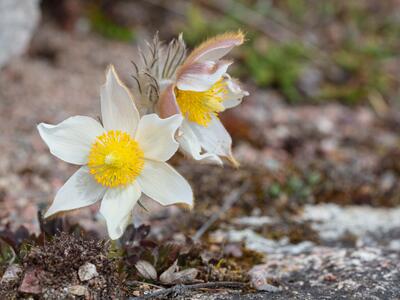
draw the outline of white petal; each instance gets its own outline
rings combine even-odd
[[[129,222],[133,208],[137,202],[141,194],[141,191],[137,182],[134,183],[125,188],[113,188],[107,190],[103,199],[101,203],[100,212],[106,220],[108,233],[111,239],[118,239],[123,233],[125,229]]]
[[[106,79],[106,83],[101,88],[101,103],[102,121],[106,130],[120,130],[129,133],[134,136],[139,120],[139,113],[134,103],[134,100],[128,89],[120,80],[113,66],[110,66],[107,72]]]
[[[193,131],[190,125],[191,122],[184,120],[181,127],[181,135],[177,137],[177,141],[179,142],[180,146],[180,150],[186,155],[194,159],[205,163],[209,163],[222,165],[222,161],[217,155],[210,153],[203,153],[201,145],[199,140]]]
[[[242,90],[240,86],[235,80],[230,78],[227,74],[226,85],[227,83],[228,93],[225,95],[223,105],[225,109],[231,108],[236,106],[240,104],[242,102],[242,98],[249,95],[250,94],[246,91]]]
[[[41,137],[49,147],[51,153],[57,157],[69,163],[81,165],[86,164],[88,155],[92,144],[97,136],[101,135],[104,131],[103,127],[95,120],[89,117],[81,116],[74,116],[76,117],[71,117],[56,125],[53,125],[42,123],[37,126],[39,133]]]
[[[208,125],[208,127],[204,127],[195,123],[190,123],[192,130],[199,140],[201,145],[207,152],[215,154],[219,156],[224,156],[230,159],[232,158],[231,145],[232,147],[232,141],[231,137],[224,127],[220,120],[217,117],[213,116],[211,121]]]
[[[199,91],[205,91],[211,88],[226,72],[228,68],[233,62],[227,61],[220,61],[216,62],[210,61],[199,63],[195,63],[185,66],[181,67],[178,71],[177,78],[177,85],[178,89],[182,90]]]
[[[77,172],[73,174],[57,193],[52,204],[45,214],[45,218],[57,213],[64,211],[72,210],[91,205],[98,201],[103,195],[106,189],[97,183],[89,173],[87,167],[81,167]]]
[[[139,144],[144,153],[145,158],[160,161],[166,161],[178,150],[179,144],[175,139],[175,133],[180,126],[183,119],[181,115],[174,115],[166,119],[162,119],[155,114],[149,114],[151,115],[146,115],[140,120],[135,139]]]
[[[233,47],[241,45],[244,41],[244,37],[243,32],[239,31],[237,32],[229,32],[222,34],[216,36],[207,40],[198,46],[188,57],[186,61],[189,62],[195,61],[202,62],[209,60],[213,60],[215,61],[221,58],[227,54]]]
[[[161,204],[165,206],[180,203],[185,204],[191,207],[193,206],[193,192],[188,182],[177,172],[170,166],[163,162],[159,162],[150,160],[146,160],[142,172],[138,177],[138,182],[144,194]]]

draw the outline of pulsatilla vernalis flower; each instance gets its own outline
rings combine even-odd
[[[203,162],[222,164],[221,157],[227,157],[233,164],[237,164],[232,155],[231,149],[232,139],[218,118],[219,114],[229,108],[237,106],[248,93],[242,90],[237,80],[230,77],[227,71],[232,62],[222,59],[231,49],[242,44],[244,40],[244,36],[240,31],[219,35],[204,42],[186,57],[186,47],[181,35],[166,45],[160,42],[157,34],[151,43],[147,43],[147,51],[140,50],[142,60],[141,64],[133,62],[134,68],[133,76],[137,94],[138,104],[143,113],[155,112],[164,118],[178,113],[184,117],[177,140],[180,144],[180,150],[190,157]]]
[[[169,117],[175,114],[180,114],[184,117],[181,129],[182,133],[178,138],[182,152],[198,160],[207,161],[222,164],[221,157],[225,157],[234,164],[236,163],[231,151],[232,139],[218,118],[219,113],[229,108],[237,106],[248,93],[242,90],[238,82],[230,77],[227,73],[228,68],[233,62],[222,59],[232,48],[242,44],[245,38],[240,31],[236,33],[226,33],[207,40],[194,50],[177,69],[174,80],[162,91],[158,104],[158,113],[163,117]]]
[[[103,125],[90,117],[80,116],[71,117],[56,125],[51,125],[42,123],[38,125],[39,134],[48,146],[52,154],[66,162],[83,166],[76,173],[72,175],[62,188],[58,191],[52,204],[44,216],[48,217],[63,211],[71,210],[91,205],[101,199],[100,212],[105,218],[109,235],[113,240],[119,238],[123,233],[131,218],[131,212],[140,199],[142,193],[163,205],[182,203],[191,207],[193,203],[193,194],[190,186],[184,178],[165,162],[177,151],[179,145],[175,139],[175,134],[182,122],[182,117],[178,114],[162,120],[155,114],[146,115],[141,118],[132,98],[128,90],[119,79],[112,65],[107,71],[106,82],[101,89],[101,111]]]

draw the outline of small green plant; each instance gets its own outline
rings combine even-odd
[[[345,44],[343,49],[339,50],[332,54],[333,61],[343,70],[344,76],[350,78],[342,82],[327,82],[322,88],[320,92],[319,99],[323,100],[330,99],[335,99],[347,104],[356,104],[368,99],[370,94],[374,92],[378,92],[383,95],[386,96],[390,90],[391,80],[384,67],[385,61],[391,58],[393,54],[389,49],[385,47],[375,40],[369,40],[360,45],[352,43]]]
[[[245,62],[251,77],[255,80],[256,84],[262,87],[273,86],[281,90],[284,96],[291,102],[297,102],[301,100],[301,95],[297,89],[296,84],[307,61],[307,51],[305,47],[298,43],[275,44],[269,46],[264,50],[259,50],[249,47],[246,50]]]
[[[266,190],[268,196],[274,199],[278,198],[284,195],[290,198],[294,198],[299,202],[306,202],[310,200],[313,196],[313,189],[320,183],[321,179],[321,175],[317,172],[310,172],[305,174],[299,175],[293,175],[286,178],[284,182],[280,182],[276,181],[271,184]]]

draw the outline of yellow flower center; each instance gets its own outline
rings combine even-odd
[[[144,154],[139,145],[129,134],[121,131],[111,130],[97,137],[90,151],[88,159],[88,166],[90,172],[98,183],[104,186],[111,188],[122,186],[125,186],[133,182],[143,169],[144,163]]]
[[[182,115],[190,121],[198,124],[202,126],[207,127],[213,115],[218,116],[218,113],[223,111],[224,107],[222,103],[227,92],[226,83],[221,79],[214,84],[209,90],[201,92],[192,91],[175,89],[176,99]]]

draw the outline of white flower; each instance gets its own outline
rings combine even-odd
[[[233,62],[220,59],[234,47],[242,44],[245,39],[240,31],[236,33],[226,33],[215,37],[204,42],[189,55],[184,62],[177,70],[174,82],[164,89],[157,104],[158,112],[162,117],[168,117],[180,113],[184,118],[181,128],[182,133],[177,139],[183,152],[193,158],[197,160],[222,164],[221,156],[230,160],[233,164],[237,164],[232,155],[231,147],[232,141],[230,136],[218,118],[218,114],[226,109],[234,107],[241,103],[243,96],[248,96],[247,92],[242,90],[237,82],[227,74],[227,69]]]
[[[155,114],[146,115],[140,119],[138,111],[128,90],[120,81],[112,65],[107,72],[105,85],[101,88],[101,106],[103,126],[98,122],[90,117],[80,116],[71,117],[57,125],[51,125],[42,123],[38,125],[39,134],[48,146],[52,154],[64,161],[82,166],[65,184],[58,192],[52,204],[44,216],[47,217],[63,211],[71,210],[91,205],[102,199],[100,210],[106,221],[109,235],[113,240],[121,236],[130,220],[132,210],[143,193],[163,205],[182,203],[193,207],[193,194],[190,186],[186,180],[169,165],[165,163],[177,150],[179,146],[174,137],[183,119],[179,114],[162,120]]]

